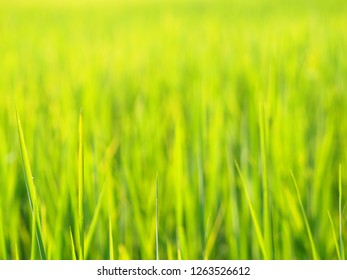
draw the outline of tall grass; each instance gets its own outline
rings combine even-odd
[[[53,4],[39,0],[15,1],[0,4],[0,101],[0,259],[344,259],[346,232],[346,155],[347,63],[345,52],[347,45],[346,1],[289,1],[200,1],[196,0],[144,1],[107,1],[102,5],[92,0],[87,6],[80,1],[63,1]],[[19,112],[16,117],[15,102]]]
[[[41,221],[40,218],[40,208],[39,201],[34,183],[34,178],[32,175],[29,159],[25,142],[22,128],[20,119],[17,110],[17,120],[20,149],[26,186],[30,208],[32,215],[32,228],[31,237],[32,235],[31,244],[31,260],[36,258],[35,250],[36,252],[36,246],[38,246],[41,260],[46,260],[46,255],[43,241]]]
[[[341,259],[344,260],[345,260],[344,246],[343,237],[343,228],[342,230],[343,224],[342,219],[343,215],[342,210],[342,168],[340,163],[339,168],[339,250],[340,250],[339,254]]]
[[[158,175],[157,173],[156,184],[156,260],[159,260],[159,186],[158,179]]]
[[[82,110],[81,110],[79,118],[79,142],[78,165],[78,218],[79,238],[80,242],[79,247],[79,259],[82,260],[84,259],[84,250],[85,246],[84,237],[84,146],[83,131],[83,127]]]
[[[315,244],[312,234],[311,228],[305,211],[304,205],[303,205],[301,197],[297,183],[293,174],[294,173],[291,173],[296,191],[297,193],[299,203],[301,212],[303,217],[307,233],[308,237],[308,239],[312,252],[312,258],[315,260],[319,259],[319,256],[318,256]]]

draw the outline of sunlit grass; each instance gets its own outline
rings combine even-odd
[[[0,79],[0,259],[344,259],[346,232],[347,123],[344,116],[347,108],[346,11],[346,1],[293,1],[286,3],[271,0],[253,1],[174,1],[138,0],[99,4],[95,1],[85,5],[80,1],[49,4],[39,0],[0,3],[0,67],[3,71]]]
[[[29,159],[22,129],[21,122],[17,111],[17,117],[18,131],[20,146],[20,150],[22,158],[23,169],[25,178],[26,185],[26,189],[30,206],[32,222],[31,238],[31,259],[36,259],[36,247],[38,247],[41,260],[46,260],[46,255],[44,245],[42,233],[42,229],[40,217],[40,206],[39,201],[34,183],[34,178],[32,175]]]

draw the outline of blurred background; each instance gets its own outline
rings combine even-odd
[[[43,240],[49,259],[71,259],[79,242],[77,200],[78,121],[79,111],[83,108],[85,152],[85,193],[84,202],[86,259],[154,259],[156,243],[156,175],[159,183],[159,252],[162,259],[310,259],[314,258],[333,259],[343,258],[343,239],[347,239],[346,202],[346,141],[347,13],[347,1],[210,0],[174,0],[88,1],[0,0],[0,259],[39,258],[32,236],[31,217],[20,153],[16,115],[16,105],[21,119],[33,175],[39,198]],[[291,171],[297,181],[300,197],[297,193]],[[250,214],[253,206],[255,217]]]

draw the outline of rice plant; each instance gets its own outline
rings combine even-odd
[[[347,125],[345,114],[347,107],[347,62],[346,58],[347,38],[347,1],[307,0],[286,2],[271,0],[248,1],[200,0],[134,0],[72,1],[14,0],[0,3],[0,167],[0,259],[238,259],[345,259],[347,231],[346,223]]]

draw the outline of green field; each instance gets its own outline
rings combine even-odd
[[[42,0],[20,1],[0,1],[0,259],[327,259],[344,259],[347,238],[347,2],[340,0],[299,1],[253,0],[158,1],[150,0],[116,1],[66,1],[50,4]]]

